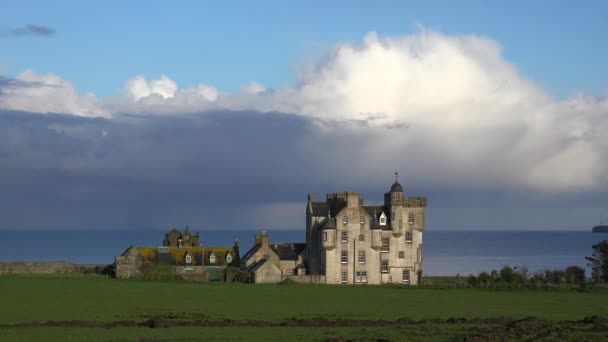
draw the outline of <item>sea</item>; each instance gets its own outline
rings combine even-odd
[[[424,232],[423,251],[424,262],[423,267],[425,275],[467,275],[501,268],[506,265],[514,267],[526,266],[532,272],[548,269],[564,268],[571,265],[575,265],[585,268],[590,274],[584,257],[592,254],[592,245],[608,238],[608,233],[595,233],[584,231],[446,231],[428,229]],[[0,261],[64,261],[86,264],[108,264],[113,262],[114,256],[119,255],[131,245],[140,246],[159,246],[164,238],[164,232],[153,230],[86,230],[46,231],[0,231]],[[201,242],[207,246],[232,246],[238,239],[240,247],[240,254],[244,255],[253,245],[256,231],[248,230],[201,231]],[[305,242],[305,232],[298,230],[269,230],[270,242]]]

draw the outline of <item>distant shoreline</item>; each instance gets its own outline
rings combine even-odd
[[[608,225],[601,225],[593,227],[592,232],[595,233],[608,233]]]

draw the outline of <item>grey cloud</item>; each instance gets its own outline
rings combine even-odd
[[[321,197],[329,191],[359,191],[369,203],[379,203],[390,184],[392,172],[401,171],[407,194],[428,196],[430,200],[428,221],[429,229],[536,228],[578,228],[593,224],[603,209],[596,204],[607,202],[606,190],[582,195],[575,193],[543,196],[536,193],[493,188],[488,184],[472,189],[469,183],[449,184],[433,181],[441,177],[449,178],[450,170],[423,169],[434,177],[422,177],[414,165],[424,161],[424,149],[404,161],[397,156],[393,162],[376,164],[361,153],[367,143],[367,137],[351,134],[348,128],[337,126],[322,134],[313,119],[282,113],[263,113],[248,111],[213,111],[178,115],[173,117],[124,115],[114,119],[94,118],[0,110],[0,203],[1,229],[108,229],[137,228],[162,229],[174,225],[188,225],[210,229],[304,228],[305,194],[314,192]],[[407,128],[389,129],[391,134],[406,134]],[[373,152],[382,155],[383,149]]]
[[[9,37],[37,36],[42,37],[49,37],[54,36],[56,32],[53,28],[46,26],[29,24],[22,27],[6,30],[0,32],[0,36]]]

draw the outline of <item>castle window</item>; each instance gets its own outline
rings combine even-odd
[[[348,217],[349,216],[345,215],[343,217],[343,224],[347,224],[348,222]]]
[[[410,231],[408,232],[406,232],[405,237],[405,241],[409,243],[413,242],[412,241],[412,232]]]
[[[399,220],[399,228],[402,228],[402,220]]]
[[[341,231],[341,242],[345,243],[346,242],[348,241],[348,231]]]
[[[406,283],[409,283],[410,281],[410,271],[408,270],[403,270],[402,273],[402,281]]]
[[[398,259],[404,259],[404,253],[405,255],[404,251],[399,251],[398,257],[400,258]]]
[[[387,238],[382,238],[381,252],[389,252],[389,239]]]
[[[348,263],[348,251],[344,250],[342,251],[341,252],[341,263],[344,264]]]
[[[361,234],[360,236],[359,234],[359,241],[365,241],[365,235]]]
[[[212,254],[214,253],[210,254],[209,258],[209,262],[212,264],[214,264],[216,262],[216,258],[214,254]]]
[[[231,263],[233,259],[232,258],[231,254],[229,252],[226,257],[226,261],[227,263]]]
[[[286,273],[288,273],[286,274],[290,276],[294,275],[294,270],[292,269],[287,269]]]
[[[192,262],[192,258],[191,255],[187,254],[189,255],[186,255],[185,262],[189,264]]]
[[[341,281],[342,283],[346,283],[348,279],[348,272],[346,271],[342,271],[341,274]]]
[[[362,215],[360,217],[360,224],[365,224],[365,217],[366,216]]]
[[[360,264],[364,264],[366,259],[366,256],[365,251],[359,251],[358,256],[358,263]]]
[[[327,232],[323,232],[323,241],[327,241]]]
[[[388,273],[388,260],[382,260],[381,263],[381,272],[384,273]]]
[[[409,219],[409,223],[410,225],[414,225],[415,222],[415,218],[414,213],[409,213],[408,217]]]
[[[359,283],[367,283],[367,272],[365,271],[357,271],[356,274],[356,282]]]

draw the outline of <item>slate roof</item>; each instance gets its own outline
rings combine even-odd
[[[249,272],[254,272],[256,271],[268,261],[268,259],[261,259],[256,263],[250,266],[248,269]]]
[[[300,253],[305,250],[307,244],[303,243],[277,243],[273,244],[269,244],[269,246],[278,256],[280,260],[297,260]]]
[[[366,205],[361,207],[368,214],[373,218],[378,219],[384,210],[384,207],[380,205]]]
[[[321,217],[327,217],[328,215],[329,208],[326,202],[311,202],[312,215],[314,216]]]
[[[391,187],[390,192],[404,192],[402,187],[401,184],[396,181],[395,182]]]
[[[261,244],[256,244],[241,258],[241,262],[245,262],[249,259],[261,248]]]
[[[329,219],[325,220],[323,224],[321,225],[320,229],[336,229],[336,219],[334,218],[327,218]]]

